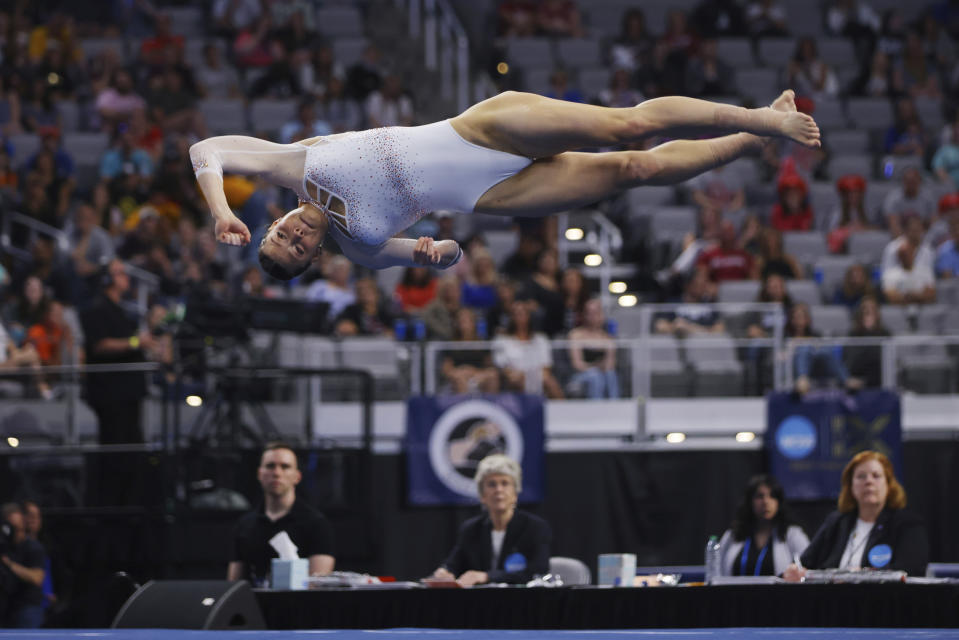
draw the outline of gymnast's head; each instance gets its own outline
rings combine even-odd
[[[310,205],[305,205],[291,211],[271,224],[259,247],[258,254],[260,265],[267,274],[274,278],[286,281],[301,275],[318,259],[322,251],[322,242],[327,230],[328,223],[323,213]]]

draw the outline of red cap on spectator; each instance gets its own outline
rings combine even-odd
[[[953,193],[942,196],[938,204],[938,208],[939,212],[942,212],[955,209],[959,209],[959,193]]]
[[[861,175],[855,174],[848,174],[841,177],[836,184],[838,191],[865,191],[866,187],[866,180]]]
[[[778,181],[777,188],[779,193],[788,188],[796,188],[801,190],[805,194],[807,190],[807,185],[804,179],[796,173],[792,172],[788,172],[781,175]]]
[[[797,111],[811,115],[815,109],[815,103],[811,98],[803,96],[794,98]]]
[[[57,126],[49,125],[38,127],[37,132],[40,137],[51,137],[60,138],[60,131]]]

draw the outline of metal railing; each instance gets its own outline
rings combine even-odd
[[[439,70],[440,80],[440,96],[446,100],[455,100],[458,112],[465,111],[470,105],[470,59],[469,42],[466,32],[452,8],[447,0],[397,0],[397,5],[401,7],[405,3],[408,14],[408,26],[410,37],[415,39],[422,36],[424,48],[424,64],[427,70],[434,71]]]

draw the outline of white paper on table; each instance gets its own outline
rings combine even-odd
[[[275,535],[269,540],[269,544],[276,550],[279,555],[280,559],[289,560],[298,558],[298,549],[289,536],[284,530]]]

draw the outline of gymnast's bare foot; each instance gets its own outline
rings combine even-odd
[[[796,94],[791,90],[786,90],[773,102],[770,108],[773,110],[787,113],[781,122],[781,135],[813,149],[821,146],[819,129],[812,117],[797,111],[794,99]]]

